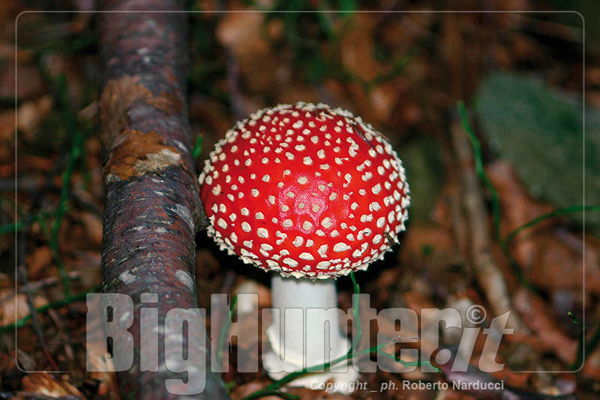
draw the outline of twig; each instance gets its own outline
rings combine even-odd
[[[239,65],[236,58],[231,49],[227,48],[226,50],[227,70],[227,80],[230,94],[232,113],[235,120],[238,121],[244,118],[246,114],[239,83],[240,81]]]
[[[473,134],[470,143],[468,135],[473,132],[470,128],[466,130],[461,128],[461,122],[455,119],[451,126],[451,133],[455,152],[458,159],[460,172],[462,179],[464,198],[464,205],[468,218],[471,236],[471,256],[478,281],[488,300],[495,315],[500,315],[508,311],[512,312],[509,325],[515,329],[525,331],[526,327],[518,314],[512,306],[504,277],[492,254],[492,235],[490,231],[483,193],[480,187],[477,172],[473,168],[473,164],[478,170],[480,176],[485,176],[486,186],[490,187],[491,183],[487,180],[481,159],[479,144]],[[494,216],[496,235],[499,235],[499,211],[495,207]],[[464,105],[460,104],[461,114],[463,118],[462,125],[468,127]]]
[[[48,314],[49,318],[53,321],[58,331],[56,335],[57,339],[59,339],[63,345],[64,349],[64,353],[69,363],[66,369],[73,370],[74,366],[75,357],[75,353],[71,344],[71,340],[69,340],[68,333],[65,332],[65,327],[64,320],[60,314],[56,311],[52,309],[48,309]]]
[[[45,357],[53,370],[58,370],[57,365],[50,353],[47,346],[43,330],[33,300],[32,291],[25,291],[26,300],[32,320],[32,327]],[[25,263],[26,245],[26,231],[22,230],[19,234],[19,239],[17,242],[17,268],[16,272],[18,280],[22,286],[27,286],[29,283],[27,267]],[[26,227],[31,224],[31,218],[27,218],[25,222]]]
[[[86,298],[87,294],[97,292],[100,290],[100,287],[95,287],[88,290],[78,294],[72,295],[64,299],[44,305],[35,309],[37,313],[43,313],[51,309],[56,309],[61,308],[72,303]],[[20,328],[24,327],[27,322],[31,319],[31,314],[11,324],[0,327],[0,334]]]
[[[38,291],[47,287],[55,285],[60,278],[54,277],[49,277],[37,281],[28,283],[27,285],[23,285],[19,287],[17,293],[24,293],[28,292],[32,293]],[[77,280],[81,275],[77,272],[72,272],[67,275],[70,280]],[[4,300],[5,299],[0,299],[0,305]]]

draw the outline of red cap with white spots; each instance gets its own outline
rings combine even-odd
[[[286,276],[324,278],[346,275],[353,270],[363,270],[389,250],[399,232],[404,231],[410,197],[401,161],[387,140],[371,126],[349,112],[322,104],[298,103],[260,110],[228,131],[225,138],[218,142],[200,176],[201,198],[211,225],[207,232],[222,249],[239,256],[243,261],[267,270],[277,271]]]

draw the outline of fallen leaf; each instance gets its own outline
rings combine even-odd
[[[600,346],[592,352],[587,359],[583,369],[583,375],[590,378],[600,381]]]
[[[244,90],[250,93],[262,93],[273,88],[277,74],[277,69],[281,64],[273,54],[270,46],[266,39],[265,28],[265,14],[253,12],[242,13],[229,13],[224,16],[219,23],[216,30],[216,37],[221,44],[230,50],[234,58],[232,62],[238,64],[240,74],[243,78]]]
[[[249,12],[247,13],[229,13],[225,15],[217,26],[216,37],[222,45],[231,49],[240,62],[245,62],[253,59],[258,58],[268,52],[268,45],[262,35],[262,29],[265,17],[264,13]]]
[[[14,295],[14,289],[0,289],[0,325],[2,326],[11,324],[30,315],[29,306],[28,308],[26,296],[23,294]],[[34,296],[33,302],[36,309],[47,304],[47,300],[41,296]]]
[[[78,396],[84,400],[84,397],[79,390],[67,381],[58,381],[48,374],[44,373],[34,373],[25,376],[22,381],[23,390],[27,392],[31,392],[51,397]]]
[[[51,111],[52,111],[53,103],[51,95],[45,95],[36,100],[23,103],[18,107],[17,114],[17,127],[27,140],[31,140]]]
[[[15,136],[15,112],[12,110],[9,110],[0,112],[0,140],[4,142],[10,142],[14,140]]]
[[[236,387],[234,391],[230,393],[231,397],[235,400],[238,399],[242,399],[248,396],[257,391],[264,389],[268,384],[268,382],[251,382],[246,384]],[[262,397],[262,399],[267,400],[280,400],[279,396],[272,395],[268,396]]]
[[[9,63],[0,69],[0,98],[13,99],[14,101],[16,95],[18,100],[30,100],[42,94],[44,90],[44,85],[42,77],[37,67],[30,65],[18,65],[18,75],[14,63]],[[15,79],[17,79],[17,84],[15,88]]]
[[[553,228],[560,223],[560,219],[551,219],[519,233],[513,240],[511,244],[512,253],[521,267],[525,269],[527,278],[536,286],[553,290],[564,289],[579,290],[583,287],[583,273],[573,273],[573,271],[582,271],[584,266],[583,261],[585,252],[585,269],[586,289],[592,293],[600,293],[600,240],[588,235],[584,244],[579,235],[575,235]],[[506,235],[530,221],[555,209],[554,207],[532,199],[528,192],[519,180],[511,166],[505,162],[495,162],[487,168],[488,175],[499,194],[502,214],[502,233]]]
[[[77,215],[77,218],[84,224],[86,234],[88,238],[94,245],[99,247],[101,245],[102,241],[103,223],[101,217],[91,212],[82,212]]]
[[[502,215],[502,232],[505,235],[517,228],[539,216],[552,211],[554,207],[532,199],[528,192],[518,178],[512,167],[507,162],[499,161],[488,166],[486,169],[488,175],[499,195]],[[530,232],[524,231],[514,241],[513,246],[514,250],[514,254],[518,262],[524,265],[530,264],[534,257],[535,247],[534,243],[530,240],[531,236]]]
[[[112,399],[120,399],[117,378],[112,359],[107,358],[106,347],[106,338],[102,318],[96,318],[87,322],[86,327],[86,360],[93,369],[90,373],[91,378],[98,380],[100,383],[98,389],[98,394],[108,396]],[[99,297],[95,297],[92,303],[88,304],[88,310],[95,308],[91,314],[97,317],[102,316],[100,301]]]
[[[548,308],[544,302],[538,297],[522,287],[517,289],[514,295],[513,300],[514,307],[522,317],[525,323],[531,330],[537,334],[536,339],[540,341],[546,351],[554,353],[562,361],[568,364],[574,361],[577,350],[577,342],[567,336],[557,328],[558,324],[548,312]]]
[[[35,249],[32,254],[28,255],[26,258],[30,278],[36,278],[41,277],[42,270],[49,266],[52,262],[52,253],[49,247],[43,246]]]

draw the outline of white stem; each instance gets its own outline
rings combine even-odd
[[[263,355],[263,363],[272,378],[278,379],[290,372],[332,361],[348,352],[349,340],[340,333],[340,314],[346,314],[337,309],[337,297],[335,280],[331,279],[312,281],[307,279],[285,278],[276,273],[272,278],[272,305],[273,309],[271,325],[266,330],[272,350]],[[306,378],[291,382],[291,385],[311,387],[311,384],[325,382],[333,377],[339,383],[356,381],[357,373],[351,366],[341,363],[331,368],[331,372],[311,375]]]

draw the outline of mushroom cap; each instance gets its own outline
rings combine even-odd
[[[280,105],[258,111],[245,120],[237,123],[216,145],[200,175],[201,199],[210,223],[208,233],[223,250],[238,256],[245,262],[287,276],[318,278],[333,278],[367,268],[370,263],[381,258],[391,247],[398,233],[404,230],[410,198],[402,162],[388,141],[370,125],[347,111],[322,104],[298,103],[294,105]]]

